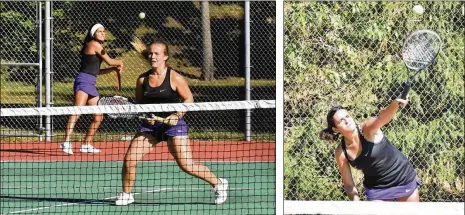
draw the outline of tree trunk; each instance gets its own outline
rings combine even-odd
[[[203,55],[202,76],[203,80],[213,80],[214,78],[213,52],[212,47],[211,32],[210,23],[209,6],[209,2],[207,1],[202,1],[201,4],[202,21],[203,43]]]

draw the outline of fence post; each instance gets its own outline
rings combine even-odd
[[[50,88],[51,84],[50,83],[51,70],[50,69],[51,63],[50,59],[51,53],[51,48],[50,43],[52,38],[51,37],[50,25],[51,21],[51,9],[50,4],[51,4],[49,0],[45,1],[45,17],[46,21],[45,26],[46,27],[45,32],[45,86],[46,90],[45,99],[45,105],[46,107],[50,107],[50,93],[51,95]],[[47,114],[45,121],[46,142],[47,141],[51,141],[51,116]]]
[[[250,96],[250,12],[250,1],[246,0],[248,1],[245,1],[245,51],[245,97],[248,102],[251,99]],[[246,109],[245,130],[245,137],[246,141],[250,141],[251,139],[251,113],[250,109]]]
[[[37,107],[42,107],[43,102],[42,99],[43,87],[43,83],[42,85],[43,80],[42,65],[43,67],[42,58],[42,6],[42,2],[38,0],[37,5],[37,9],[36,26],[38,38],[38,41],[36,42],[36,46],[38,53],[37,52],[38,71],[38,81],[37,86],[39,91],[37,97],[38,95],[37,102]],[[42,141],[43,135],[43,121],[42,116],[39,116],[39,130],[38,128],[39,136],[39,141]]]

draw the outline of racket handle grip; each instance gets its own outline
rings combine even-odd
[[[406,99],[408,94],[411,87],[411,83],[409,82],[405,82],[403,85],[403,90],[400,98],[405,100]]]
[[[117,84],[116,89],[119,93],[121,90],[121,75],[119,71],[116,71]]]

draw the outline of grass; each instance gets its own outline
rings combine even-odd
[[[177,58],[172,58],[168,63],[182,73],[191,88],[200,87],[208,87],[217,88],[212,90],[216,91],[221,90],[221,87],[241,87],[245,86],[245,79],[241,77],[230,77],[208,81],[201,79],[201,69],[190,64],[185,59]],[[2,69],[2,73],[0,77],[1,83],[1,90],[0,97],[2,104],[22,104],[30,106],[36,104],[35,88],[34,84],[27,84],[23,82],[12,81],[8,79],[9,75],[6,71]],[[134,97],[135,87],[135,81],[140,74],[150,69],[150,65],[147,62],[145,58],[135,51],[127,51],[121,58],[125,63],[125,67],[122,76],[122,90],[119,95],[127,97]],[[53,82],[53,101],[55,105],[70,105],[73,98],[73,78],[68,78],[60,82],[56,81]],[[116,77],[114,73],[110,73],[103,75],[99,75],[97,81],[97,87],[101,95],[116,95]],[[276,87],[276,81],[267,79],[260,79],[256,80],[251,80],[251,87]],[[173,47],[174,52],[182,52],[182,47]],[[45,101],[45,86],[43,90],[43,96],[42,100]]]
[[[36,104],[35,88],[34,86],[25,84],[21,82],[1,81],[1,88],[0,99],[2,104],[21,104],[30,106]],[[53,101],[56,106],[63,105],[71,105],[73,98],[73,83],[61,82],[53,82]],[[221,90],[221,87],[241,87],[245,85],[245,80],[241,78],[230,78],[226,79],[209,81],[204,81],[188,79],[187,81],[190,87],[219,87],[215,90]],[[98,88],[100,95],[116,95],[115,86],[109,85],[99,84]],[[251,87],[262,87],[266,86],[275,87],[275,81],[273,80],[251,80]],[[128,84],[122,85],[122,90],[119,95],[127,97],[134,97],[135,87]],[[108,79],[111,77],[98,77],[102,79]],[[45,104],[45,96],[42,97],[43,104]],[[45,89],[43,89],[43,94],[45,94]],[[98,82],[102,84],[102,81]]]

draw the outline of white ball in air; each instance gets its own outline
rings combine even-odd
[[[145,18],[145,14],[146,13],[143,12],[139,13],[139,17],[140,19],[144,19]]]
[[[424,13],[424,9],[423,6],[419,5],[415,5],[413,8],[413,10],[416,14],[420,15]]]

